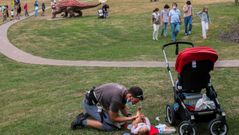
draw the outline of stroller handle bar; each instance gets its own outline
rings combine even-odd
[[[176,47],[175,54],[178,55],[179,49],[179,44],[189,45],[193,47],[194,47],[194,44],[190,42],[186,42],[180,41],[182,42],[173,42],[163,45],[162,49],[166,65],[170,78],[173,88],[175,86],[174,83],[171,70],[170,71],[170,66],[168,61],[166,53],[164,48],[172,45],[176,45]]]
[[[190,42],[180,41],[178,42],[173,42],[163,45],[162,50],[164,50],[164,48],[165,48],[172,45],[176,45],[176,47],[175,54],[178,55],[179,49],[179,44],[189,45],[193,47],[194,47],[194,44]]]

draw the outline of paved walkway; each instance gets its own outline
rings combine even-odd
[[[36,56],[33,55],[25,52],[19,49],[12,44],[10,42],[7,36],[7,32],[9,28],[9,27],[18,22],[18,21],[14,20],[6,23],[2,25],[0,25],[0,52],[7,57],[13,60],[21,63],[32,64],[46,65],[63,66],[79,66],[100,67],[165,67],[165,63],[164,62],[154,61],[89,61],[77,60],[79,61],[63,60],[49,59]],[[222,61],[218,61],[215,66],[218,67],[239,67],[239,60],[224,60]],[[174,66],[174,62],[170,62],[170,65]],[[26,18],[22,17],[20,21]]]

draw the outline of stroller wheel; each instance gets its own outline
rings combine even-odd
[[[179,126],[178,129],[178,134],[181,135],[197,135],[197,128],[193,125],[191,124],[187,121],[182,121]]]
[[[221,120],[217,118],[213,120],[209,123],[209,129],[210,135],[227,135],[228,130],[228,126],[226,122],[224,124]]]
[[[176,121],[175,123],[176,120],[175,119],[175,113],[172,105],[170,106],[171,105],[167,105],[166,108],[166,118],[167,122],[171,125],[175,125]]]

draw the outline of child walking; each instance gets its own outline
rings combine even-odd
[[[208,7],[204,7],[202,11],[198,12],[197,14],[200,18],[201,19],[202,31],[202,35],[203,39],[206,39],[207,37],[207,32],[209,28],[209,23],[211,22],[210,19],[208,12]]]
[[[11,11],[11,20],[15,19],[14,18],[14,8],[12,8]]]
[[[3,10],[3,22],[7,21],[7,12],[6,11],[8,10],[4,9]]]
[[[44,0],[43,0],[42,5],[42,12],[41,16],[45,16],[45,8],[46,8]]]
[[[158,34],[160,22],[160,15],[159,10],[157,7],[154,11],[153,9],[152,19],[153,29],[153,40],[158,40]]]
[[[24,7],[25,12],[25,16],[29,16],[28,11],[28,6],[27,2],[25,2]]]
[[[168,36],[168,23],[169,11],[169,7],[170,9],[169,5],[166,4],[164,7],[164,8],[161,12],[161,17],[160,21],[161,19],[162,28],[161,37],[163,34],[165,38],[166,37]]]

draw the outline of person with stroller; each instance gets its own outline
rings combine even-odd
[[[172,41],[175,42],[176,40],[176,38],[180,30],[181,19],[181,15],[180,11],[177,7],[177,3],[174,2],[172,5],[172,8],[169,13],[169,22],[171,26],[172,37]]]
[[[160,21],[160,15],[158,7],[157,9],[156,7],[153,11],[152,15],[152,19],[153,31],[153,40],[158,40],[158,36]]]
[[[183,8],[184,14],[184,20],[185,32],[185,36],[191,35],[192,27],[192,19],[193,11],[192,6],[190,0],[187,0],[187,1]]]
[[[143,100],[143,90],[139,87],[135,86],[128,89],[124,86],[120,84],[114,83],[107,83],[94,88],[87,92],[83,101],[84,113],[80,113],[76,118],[71,124],[71,129],[75,130],[75,129],[79,128],[90,127],[95,128],[100,130],[109,131],[115,130],[121,128],[120,123],[124,123],[126,122],[135,120],[138,116],[137,115],[131,116],[127,109],[126,105],[129,106],[133,104],[135,104],[142,100]],[[121,112],[122,116],[120,114]]]

